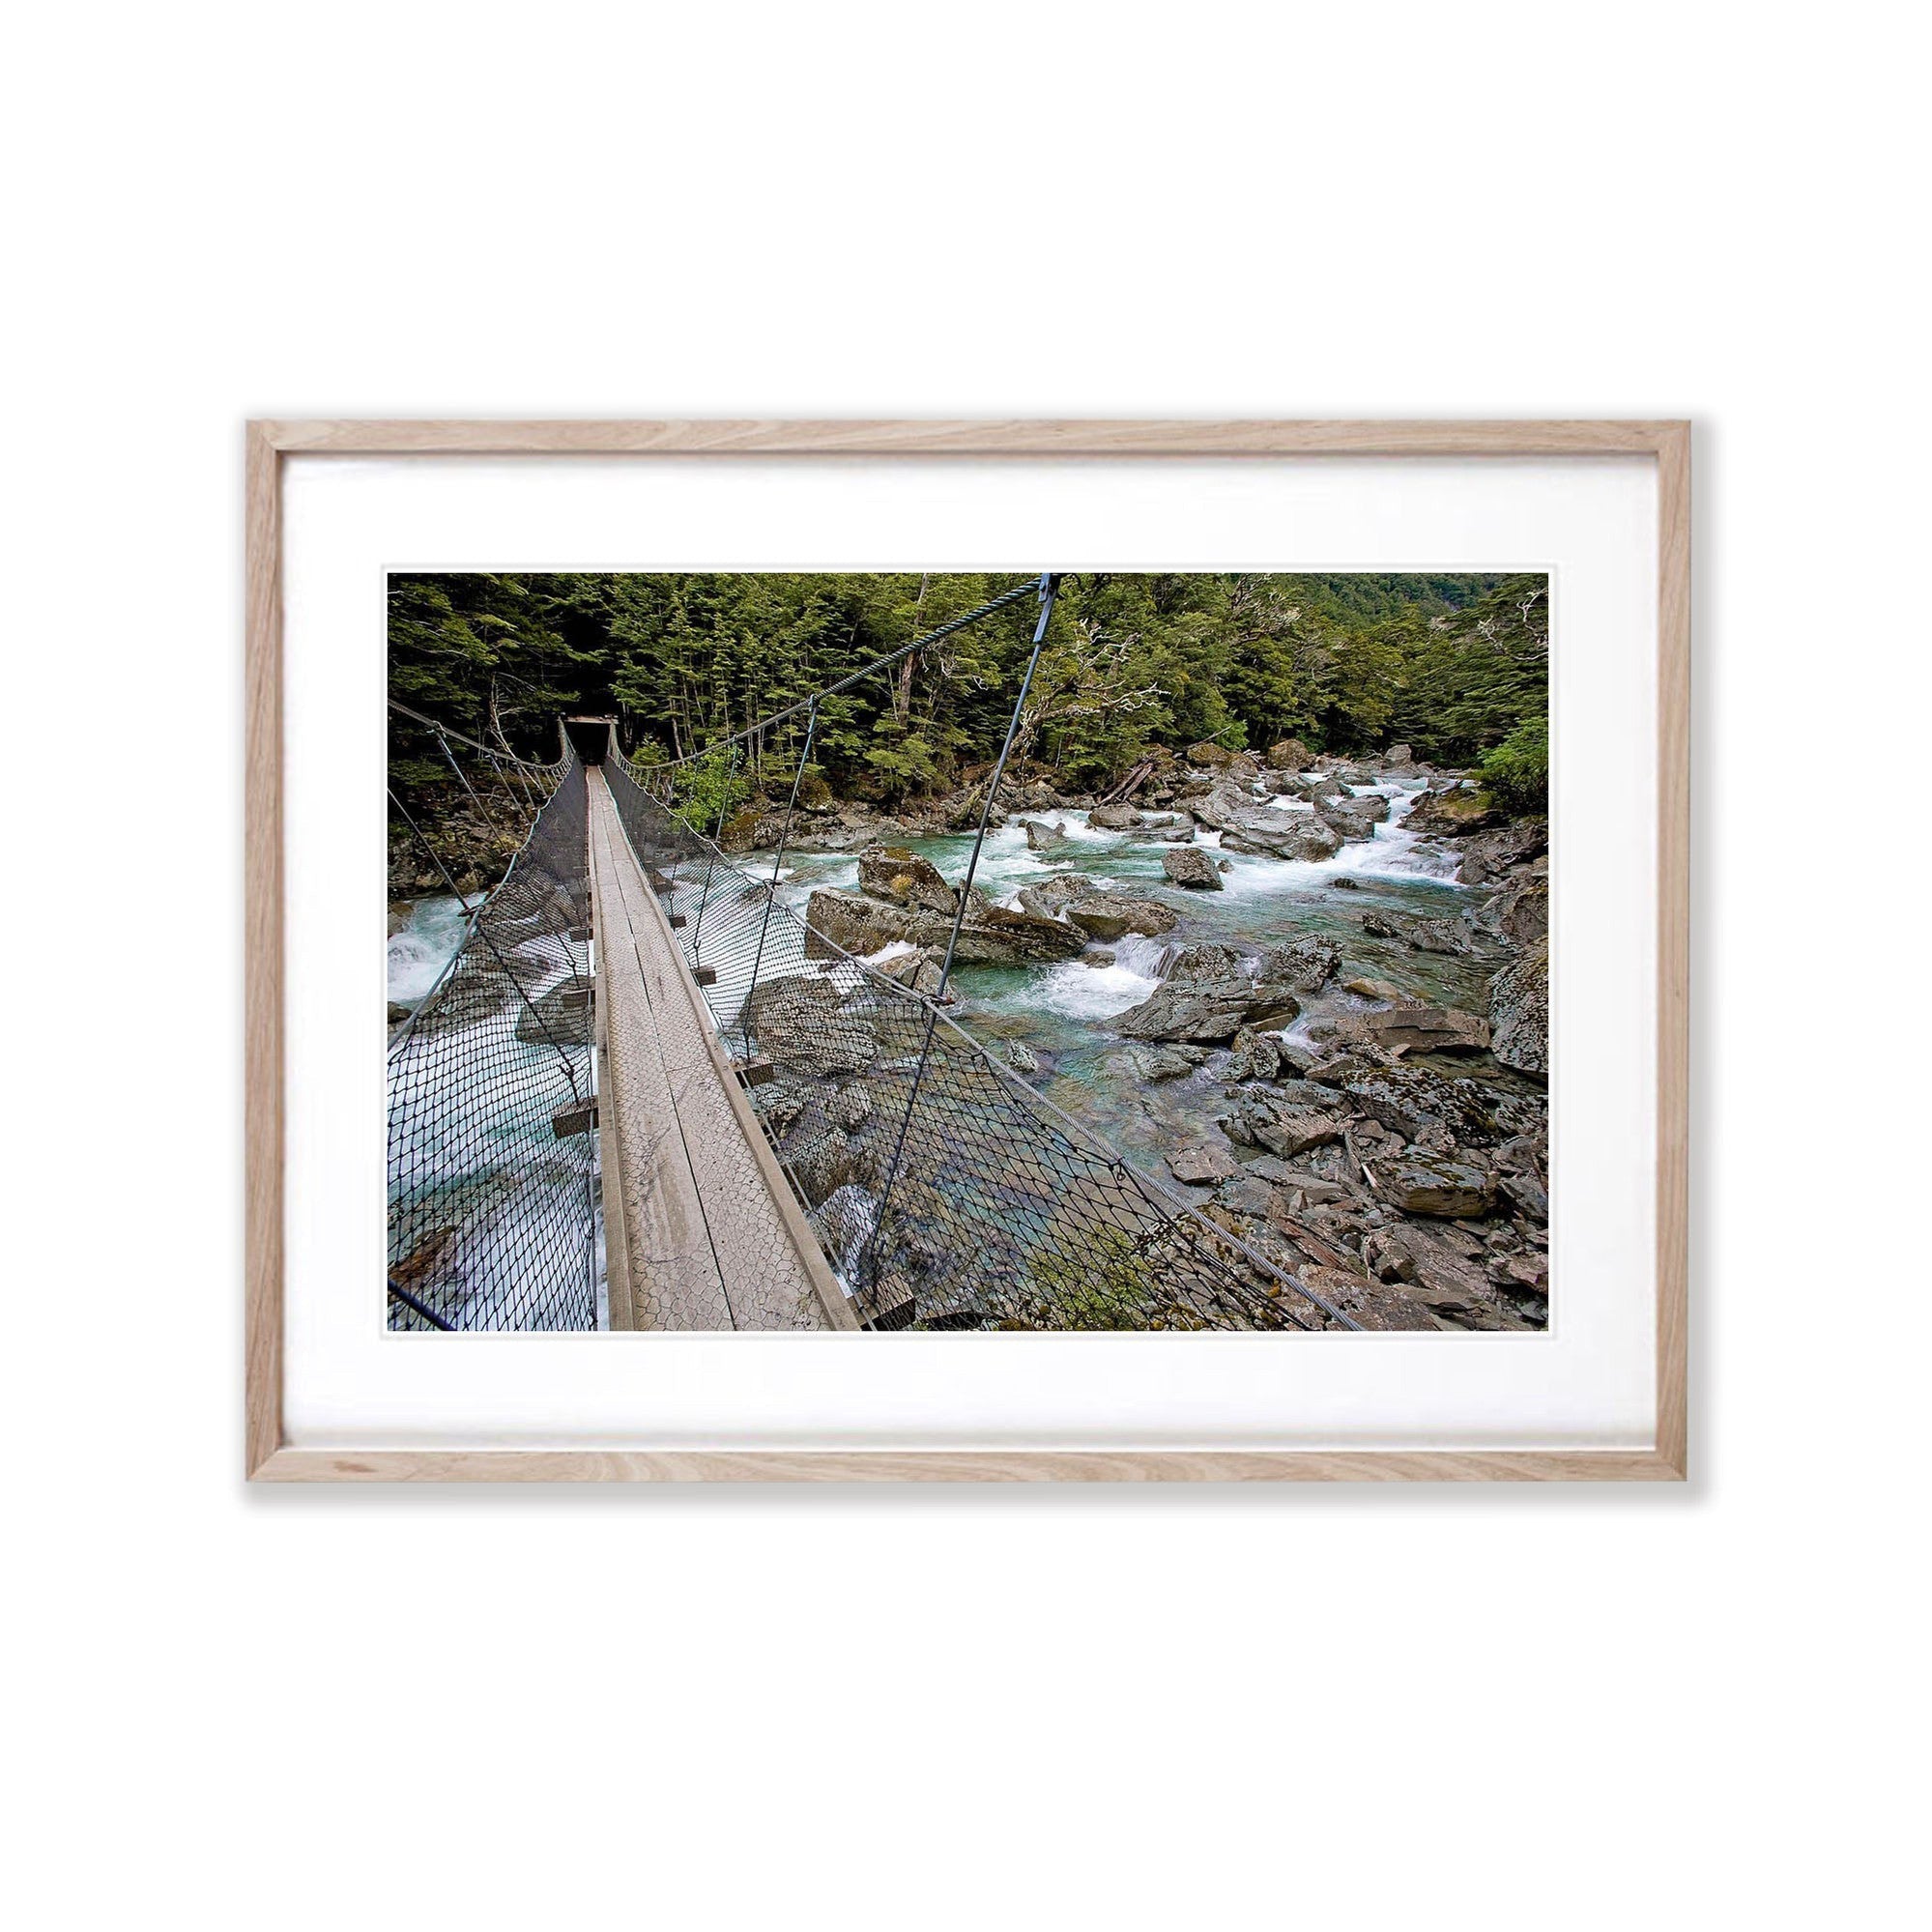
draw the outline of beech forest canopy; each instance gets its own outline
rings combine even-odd
[[[1056,774],[1068,789],[1105,786],[1151,751],[1207,740],[1260,751],[1285,736],[1336,755],[1366,754],[1399,741],[1441,765],[1478,764],[1514,809],[1539,809],[1546,766],[1548,580],[1541,575],[1090,572],[1065,579],[1015,754]],[[458,730],[488,738],[492,714],[519,753],[554,758],[559,712],[617,713],[622,745],[647,759],[689,757],[1010,589],[1024,573],[397,573],[389,582],[389,691],[399,701]],[[891,803],[949,788],[998,752],[1038,615],[1034,599],[1024,598],[823,705],[812,767],[839,794]],[[432,735],[391,713],[391,781],[410,791],[447,777]],[[788,780],[803,737],[803,714],[745,746],[753,777]]]

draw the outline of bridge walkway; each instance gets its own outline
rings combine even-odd
[[[589,769],[589,840],[593,897],[607,1261],[613,1327],[668,1330],[856,1328],[857,1323],[754,1116],[678,949],[666,917],[626,841],[603,774]]]

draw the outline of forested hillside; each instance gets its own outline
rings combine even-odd
[[[1502,800],[1519,811],[1541,805],[1546,765],[1547,579],[1439,575],[1100,574],[1068,577],[1057,604],[1018,753],[1073,787],[1102,787],[1151,748],[1213,738],[1232,749],[1296,736],[1330,754],[1365,754],[1397,741],[1444,765],[1482,762]],[[389,584],[390,694],[420,711],[482,736],[493,707],[513,745],[548,758],[560,710],[617,711],[625,747],[678,758],[749,725],[996,595],[1016,581],[1014,574],[479,574],[394,575]],[[822,714],[814,764],[835,793],[892,804],[942,789],[998,749],[1037,613],[1027,598],[827,704]],[[391,776],[406,789],[441,778],[427,736],[392,716]],[[799,726],[784,727],[752,754],[773,764],[796,755]]]

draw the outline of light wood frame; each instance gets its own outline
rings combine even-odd
[[[818,1481],[1679,1481],[1687,1475],[1690,490],[1690,424],[1681,420],[1399,421],[255,420],[245,427],[246,904],[245,1475],[272,1482]],[[1647,1450],[1347,1452],[1176,1450],[853,1452],[843,1450],[608,1452],[566,1450],[303,1450],[283,1441],[283,950],[281,457],[326,454],[955,457],[1650,456],[1658,463],[1658,1100],[1656,1442]]]

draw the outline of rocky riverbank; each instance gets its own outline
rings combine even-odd
[[[431,850],[404,823],[391,819],[388,828],[388,895],[393,907],[424,897],[448,894],[452,883],[465,895],[490,890],[504,876],[520,848],[531,818],[524,800],[491,799],[489,811],[469,800],[436,799],[433,810],[422,809],[418,820]]]
[[[1547,856],[1543,822],[1500,819],[1463,772],[1427,767],[1399,747],[1370,764],[1322,759],[1287,740],[1261,759],[1202,747],[1154,772],[1139,798],[1096,805],[1033,780],[1017,787],[966,906],[954,988],[961,1016],[1056,1102],[1166,1170],[1213,1218],[1371,1327],[1535,1330],[1547,1322]],[[810,815],[828,839],[801,844],[787,891],[831,949],[881,955],[892,976],[931,989],[959,901],[958,800],[923,817],[883,820],[849,805]],[[856,862],[832,859],[856,842]]]

